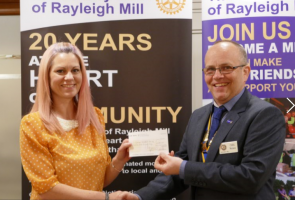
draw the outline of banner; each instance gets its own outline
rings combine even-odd
[[[82,1],[72,0],[47,0],[43,1],[31,0],[21,0],[21,7],[22,95],[22,115],[28,114],[36,96],[36,85],[38,77],[38,69],[42,54],[53,43],[62,41],[76,44],[83,53],[90,86],[94,101],[94,105],[100,108],[105,118],[107,139],[111,156],[115,155],[122,141],[127,137],[129,132],[162,129],[168,129],[169,149],[177,151],[191,113],[191,82],[192,0],[178,0],[172,2],[168,0],[86,0]],[[160,172],[153,167],[155,156],[132,158],[118,177],[105,191],[110,192],[121,190],[134,192],[144,186]],[[28,199],[31,188],[23,172],[23,188],[22,199]]]
[[[202,4],[202,15],[203,41],[202,51],[204,56],[213,43],[219,40],[232,40],[241,44],[245,49],[248,55],[248,61],[251,67],[251,72],[246,85],[247,89],[254,95],[267,101],[275,105],[284,113],[286,122],[286,144],[279,164],[277,168],[277,179],[274,187],[276,194],[283,183],[288,194],[295,182],[295,153],[295,140],[292,139],[295,135],[294,119],[295,115],[294,103],[295,99],[295,67],[294,63],[295,49],[295,1],[285,0],[274,0],[270,1],[264,0],[242,0],[238,1],[230,0],[226,0],[220,1],[212,0]],[[212,102],[212,97],[203,78],[203,105]]]

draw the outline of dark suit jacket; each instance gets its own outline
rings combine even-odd
[[[212,104],[207,105],[199,109],[195,110],[191,116],[181,143],[180,148],[175,155],[187,161],[183,180],[178,175],[168,176],[160,174],[145,187],[135,192],[140,195],[143,200],[166,199],[172,198],[186,189],[191,186],[191,199],[204,200],[218,200],[222,199],[227,200],[275,200],[273,188],[273,183],[275,178],[276,166],[280,158],[283,148],[285,133],[285,124],[282,112],[274,106],[252,95],[246,89],[241,97],[231,110],[226,115],[212,143],[206,159],[206,163],[197,162],[201,150],[200,145],[202,141],[208,119],[212,108]],[[231,142],[237,140],[238,148],[238,153],[223,154],[219,154],[219,148],[222,142]]]

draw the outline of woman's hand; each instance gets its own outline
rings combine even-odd
[[[129,147],[133,144],[129,143],[129,139],[125,139],[122,143],[118,150],[116,155],[112,160],[106,171],[104,186],[105,187],[107,186],[116,178],[123,168],[125,164],[129,159],[130,161],[129,152]]]
[[[129,142],[129,139],[124,139],[122,143],[118,150],[116,155],[113,160],[120,163],[119,165],[122,164],[124,165],[126,162],[130,160],[129,153],[129,147],[133,145]]]

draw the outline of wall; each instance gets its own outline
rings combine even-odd
[[[21,70],[20,63],[20,59],[3,59],[3,55],[7,55],[11,54],[16,55],[20,55],[20,20],[19,16],[0,16],[0,60],[0,92],[1,96],[0,101],[0,137],[1,135],[0,144],[0,199],[21,199],[21,165],[19,151],[19,127],[21,116],[21,81],[20,76]]]
[[[193,12],[192,33],[192,110],[194,110],[202,106],[202,61],[203,63],[202,54],[202,23],[201,2],[203,1],[199,1],[193,0]]]
[[[3,58],[3,55],[20,55],[20,16],[0,16],[0,88],[0,92],[1,96],[0,101],[0,133],[1,137],[0,142],[0,199],[21,199],[21,166],[19,152],[19,125],[21,118],[21,81],[20,76],[21,72],[20,59],[11,59]],[[201,50],[202,43],[201,24],[201,1],[193,1],[193,9],[192,52],[192,106],[193,110],[201,106],[202,104],[202,54]],[[9,76],[3,76],[7,74]]]

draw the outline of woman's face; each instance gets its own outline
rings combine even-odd
[[[50,70],[49,75],[50,86],[52,97],[54,102],[67,99],[73,99],[78,93],[80,89],[82,81],[82,75],[81,68],[79,62],[79,61],[76,56],[72,53],[59,53],[61,54],[57,54],[53,60],[53,63]]]

